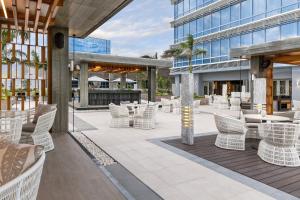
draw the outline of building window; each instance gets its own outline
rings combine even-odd
[[[273,27],[273,28],[266,29],[266,42],[271,42],[273,41],[280,40],[280,30],[278,26],[277,27]]]
[[[187,24],[184,24],[184,37],[186,38],[190,33],[189,27],[189,23],[185,23]]]
[[[230,27],[230,7],[228,7],[221,10],[221,30],[222,30],[226,29]]]
[[[219,12],[214,12],[211,17],[212,23],[212,28],[211,32],[217,32],[219,30],[220,24],[220,12],[218,11]]]
[[[194,36],[195,37],[196,37],[197,29],[197,21],[195,20],[191,22],[190,23],[190,34]]]
[[[297,0],[282,0],[282,12],[285,12],[296,9],[298,8],[298,4]]]
[[[264,0],[253,0],[253,20],[256,20],[261,19],[265,17],[266,7],[266,1]]]
[[[178,40],[181,41],[183,39],[184,35],[183,25],[182,25],[178,27]]]
[[[189,7],[189,0],[184,0],[184,13],[190,12],[189,11],[190,8]]]
[[[230,16],[231,22],[231,27],[233,27],[239,25],[240,15],[240,4],[236,4],[231,6],[231,12],[230,10],[231,14]]]
[[[178,2],[177,7],[178,17],[182,16],[184,12],[183,6],[184,8],[183,4],[184,2],[183,1],[179,3]]]
[[[228,60],[229,48],[229,39],[227,38],[225,38],[221,40],[221,45],[220,49],[221,59],[222,61],[227,60]]]
[[[253,43],[254,45],[264,43],[265,41],[265,30],[259,30],[261,31],[257,31],[253,32]]]
[[[272,16],[280,13],[281,11],[281,0],[267,0],[267,16]]]
[[[283,39],[295,37],[297,36],[297,22],[293,23],[292,23],[281,25],[281,39]]]
[[[203,62],[204,63],[210,63],[211,52],[211,48],[210,44],[211,44],[210,42],[206,42],[203,44],[203,48],[206,52],[203,57],[204,57]]]
[[[203,35],[203,18],[199,18],[198,20],[197,18],[197,37],[199,37]]]
[[[208,15],[204,17],[204,35],[205,35],[210,33],[211,23],[211,15]]]
[[[190,0],[190,11],[192,11],[196,9],[197,7],[197,0]]]
[[[212,62],[219,62],[220,60],[220,40],[214,40],[216,41],[212,41],[212,48],[211,46],[212,50],[211,49],[212,56]]]
[[[244,24],[252,21],[252,0],[248,0],[241,2],[241,24]]]
[[[245,47],[253,45],[252,44],[252,33],[249,33],[241,35],[241,47]]]
[[[230,38],[230,48],[236,48],[240,47],[240,36],[237,36]]]

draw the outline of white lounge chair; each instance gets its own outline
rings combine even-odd
[[[43,153],[39,160],[21,175],[11,181],[0,187],[0,200],[35,200],[37,197],[40,181],[44,163],[45,159],[45,153]]]
[[[216,146],[224,149],[239,150],[245,150],[245,135],[247,130],[246,129],[243,122],[240,120],[229,117],[222,116],[218,115],[214,115],[216,126],[219,132],[216,139],[215,144]]]
[[[297,150],[295,146],[298,140],[300,132],[300,126],[295,124],[287,123],[266,123],[259,126],[259,133],[263,139],[260,141],[258,151],[258,156],[263,160],[269,163],[282,166],[286,166],[293,167],[300,166],[300,161],[299,156]]]
[[[53,110],[40,116],[38,119],[33,132],[27,132],[23,131],[22,134],[21,139],[21,143],[40,145],[44,146],[45,153],[46,152],[53,150],[54,148],[52,137],[49,132],[52,127],[54,122],[57,109]]]
[[[128,128],[129,126],[129,109],[128,111],[127,107],[119,106],[112,104],[110,104],[109,107],[110,112],[112,119],[111,117],[110,127],[113,128]]]
[[[146,107],[145,110],[138,113],[134,116],[134,122],[133,124],[134,128],[145,129],[154,129],[155,127],[155,106],[150,106],[150,105]]]
[[[5,139],[15,144],[18,144],[20,140],[22,131],[22,120],[19,116],[19,118],[1,118],[0,121],[0,137],[1,139]]]

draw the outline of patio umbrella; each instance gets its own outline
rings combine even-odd
[[[104,79],[97,76],[93,76],[87,79],[89,80],[87,81],[92,82],[108,82],[108,81]]]
[[[137,82],[131,79],[126,78],[126,83],[135,83]],[[119,79],[115,79],[114,81],[111,82],[121,82],[121,78],[117,78]]]

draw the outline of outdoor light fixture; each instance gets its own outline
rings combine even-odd
[[[182,109],[182,124],[184,128],[192,128],[193,123],[192,116],[192,110],[190,106],[183,106]]]
[[[6,9],[5,5],[4,0],[1,0],[1,3],[6,20],[8,18]]]

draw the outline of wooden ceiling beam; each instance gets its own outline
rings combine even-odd
[[[26,13],[27,12],[23,13],[18,12],[18,21],[26,21]],[[8,19],[6,20],[10,20],[14,19],[13,13],[12,11],[8,11],[7,14],[8,15]],[[28,12],[28,23],[30,22],[34,22],[36,18],[35,16],[30,16]],[[42,16],[40,16],[39,19],[39,23],[44,23],[46,21],[46,17]],[[4,20],[5,17],[3,13],[4,12],[0,12],[0,18],[3,18]],[[52,19],[50,23],[51,23],[55,20]]]
[[[25,31],[29,30],[28,29],[29,15],[30,15],[29,12],[29,0],[25,0]]]
[[[37,0],[36,5],[36,11],[35,18],[34,27],[33,31],[36,32],[38,25],[40,14],[41,10],[42,0]]]
[[[277,56],[273,58],[272,59],[273,62],[275,63],[279,63],[294,64],[292,63],[299,62],[300,60],[300,56],[298,55],[284,55],[282,56]]]
[[[12,8],[14,21],[15,25],[15,29],[18,30],[19,26],[18,25],[18,18],[17,5],[16,0],[12,0]]]
[[[57,9],[58,9],[57,7],[61,1],[62,0],[55,0],[52,2],[54,3],[50,5],[47,12],[45,25],[44,30],[44,32],[47,32],[47,30],[52,18],[55,18],[56,12],[57,14]]]
[[[53,0],[42,0],[43,5],[44,4],[48,4],[49,5],[53,4]],[[58,6],[63,6],[63,0],[60,0],[58,4]],[[37,0],[31,0],[29,1],[35,2],[39,1]]]

